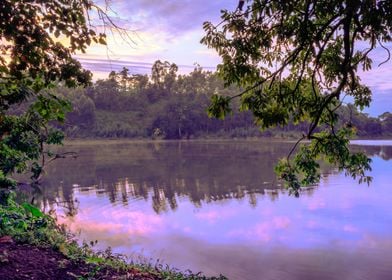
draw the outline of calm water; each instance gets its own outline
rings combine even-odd
[[[211,275],[222,273],[232,279],[392,279],[392,141],[374,142],[356,142],[352,149],[364,150],[372,157],[374,182],[369,186],[361,185],[324,165],[323,178],[319,186],[301,194],[300,198],[289,196],[275,179],[273,168],[278,158],[287,154],[293,144],[287,143],[255,141],[165,142],[107,142],[67,145],[66,150],[79,152],[79,157],[75,160],[69,159],[58,161],[49,168],[43,195],[40,199],[46,206],[57,208],[62,220],[75,232],[80,232],[80,239],[98,240],[101,247],[111,246],[115,252],[143,255],[181,269],[189,269]]]

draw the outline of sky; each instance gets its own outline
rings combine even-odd
[[[170,0],[166,1],[158,0],[135,0],[131,1],[121,0],[112,0],[110,3],[111,11],[108,12],[119,26],[127,28],[130,39],[123,40],[119,35],[106,31],[108,38],[108,47],[95,45],[87,50],[86,54],[77,56],[84,66],[94,72],[96,78],[107,77],[108,72],[120,69],[124,66],[129,66],[130,70],[139,73],[150,73],[152,64],[158,59],[176,63],[183,72],[192,72],[195,62],[207,69],[214,70],[220,59],[216,53],[199,43],[204,34],[202,27],[204,21],[219,22],[221,9],[235,10],[239,0]]]
[[[221,9],[233,10],[238,6],[238,0],[147,0],[109,0],[110,5],[109,14],[116,24],[128,30],[129,38],[123,38],[117,33],[113,33],[109,30],[105,30],[108,36],[108,46],[95,45],[90,47],[85,54],[76,55],[84,67],[94,72],[94,79],[106,78],[109,72],[113,70],[117,71],[125,67],[129,68],[132,73],[150,74],[152,65],[157,59],[164,60],[178,64],[180,73],[187,73],[193,70],[195,63],[197,63],[207,70],[214,70],[221,60],[216,52],[199,43],[204,34],[202,26],[205,21],[216,23],[220,22],[220,13]],[[392,61],[378,67],[376,66],[385,59],[387,55],[380,47],[373,53],[374,69],[361,75],[362,81],[371,87],[374,94],[371,108],[364,110],[372,116],[377,116],[386,111],[392,111]]]

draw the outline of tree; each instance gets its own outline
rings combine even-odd
[[[379,116],[379,120],[381,121],[383,131],[384,131],[390,135],[391,135],[392,129],[392,113],[386,112],[383,113],[383,114]]]
[[[123,67],[123,68],[118,74],[120,81],[120,83],[122,86],[123,91],[127,91],[128,84],[129,80],[129,69],[125,67]]]
[[[86,93],[86,89],[80,87],[76,88],[56,87],[55,91],[57,96],[65,99],[71,102],[72,106],[72,111],[67,113],[66,116],[65,128],[64,129],[67,133],[67,135],[72,135],[72,130],[78,126],[82,129],[92,129],[94,125],[95,121],[95,110],[96,110],[94,102]],[[78,135],[73,134],[76,138]],[[77,128],[76,132],[79,132]]]
[[[361,108],[370,105],[372,93],[370,89],[362,83],[358,74],[358,70],[369,71],[373,65],[370,55],[375,48],[379,47],[385,50],[387,59],[381,65],[389,61],[390,53],[385,43],[391,42],[392,18],[392,2],[379,0],[248,0],[246,6],[244,1],[240,1],[238,8],[234,12],[222,11],[222,22],[217,25],[207,22],[203,25],[207,35],[201,41],[208,46],[215,49],[222,58],[222,62],[217,68],[227,85],[236,84],[244,89],[238,96],[214,96],[209,111],[210,115],[223,117],[230,112],[230,101],[237,97],[241,99],[241,110],[251,110],[257,123],[264,128],[279,125],[287,125],[290,120],[297,122],[305,120],[309,121],[309,126],[287,157],[280,162],[276,168],[280,177],[286,181],[289,188],[297,195],[301,186],[316,183],[320,177],[317,159],[323,157],[354,178],[359,177],[359,181],[371,182],[371,178],[365,174],[370,168],[370,159],[361,153],[351,153],[348,147],[349,139],[355,131],[350,123],[339,129],[335,127],[339,117],[337,111],[346,95],[352,96],[356,107]],[[305,139],[309,140],[310,144],[301,146],[298,153],[292,158],[293,153],[299,143]]]
[[[0,187],[8,187],[16,183],[8,176],[16,171],[23,172],[28,168],[28,162],[32,162],[30,167],[33,183],[39,180],[43,167],[47,162],[64,155],[56,155],[47,150],[45,144],[60,144],[64,135],[49,125],[51,121],[63,121],[71,106],[68,102],[45,90],[59,83],[69,86],[88,85],[91,78],[91,73],[83,69],[78,61],[71,57],[77,51],[84,51],[93,42],[105,44],[105,35],[96,33],[91,25],[88,13],[95,9],[102,20],[110,20],[101,9],[89,0],[69,0],[65,1],[47,0],[20,1],[10,0],[3,0],[0,4],[0,65]],[[18,114],[11,113],[21,106],[26,106],[25,110]]]
[[[135,74],[130,77],[130,82],[131,88],[137,92],[140,92],[146,89],[149,83],[149,77],[146,75],[139,74]]]
[[[152,73],[151,78],[155,86],[160,89],[164,89],[168,91],[170,91],[172,86],[176,79],[178,69],[177,65],[173,63],[171,64],[167,61],[162,62],[158,60],[153,64],[152,69]]]

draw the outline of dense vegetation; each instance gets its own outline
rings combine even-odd
[[[73,105],[73,111],[67,114],[66,123],[63,128],[68,136],[76,138],[88,137],[117,138],[123,137],[130,138],[147,138],[184,139],[204,137],[256,137],[261,136],[294,137],[304,134],[309,124],[305,121],[295,124],[291,122],[286,126],[260,131],[250,111],[241,111],[233,109],[233,113],[224,120],[209,118],[206,111],[210,103],[211,98],[217,94],[232,96],[238,94],[240,88],[234,86],[226,88],[222,81],[216,73],[209,72],[197,67],[190,73],[186,75],[178,75],[175,64],[157,62],[153,65],[152,76],[130,74],[129,70],[125,68],[119,72],[112,72],[107,79],[97,81],[91,87],[85,88],[70,89],[62,87],[55,90],[57,94],[69,99]],[[387,137],[392,136],[392,114],[386,112],[377,118],[370,117],[366,114],[359,112],[355,106],[349,104],[340,107],[337,111],[340,127],[348,123],[355,128],[359,137]],[[238,107],[239,103],[233,103],[233,107]]]
[[[64,121],[65,113],[71,109],[68,102],[57,97],[45,90],[59,84],[70,87],[75,86],[88,86],[93,73],[82,68],[80,63],[72,57],[78,50],[84,52],[92,42],[105,43],[105,34],[98,34],[88,22],[88,13],[93,10],[99,12],[99,8],[90,1],[11,1],[1,1],[0,10],[0,78],[0,187],[5,189],[17,183],[8,177],[11,173],[29,171],[34,184],[39,182],[45,163],[57,156],[51,153],[47,146],[61,143],[64,135],[50,125],[51,121]],[[60,41],[59,36],[69,40]],[[14,114],[15,108],[19,113]]]

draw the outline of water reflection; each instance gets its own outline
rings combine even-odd
[[[58,202],[65,202],[68,214],[59,218],[75,232],[81,232],[81,239],[100,240],[100,247],[112,246],[116,252],[124,253],[137,252],[160,259],[181,269],[201,270],[212,275],[223,273],[233,279],[387,279],[392,272],[388,261],[392,251],[392,210],[390,206],[392,199],[392,190],[389,183],[392,179],[392,168],[389,161],[392,157],[392,146],[353,146],[353,150],[363,150],[373,157],[373,171],[374,181],[372,186],[360,185],[327,167],[320,186],[305,193],[298,199],[291,197],[279,188],[273,172],[273,166],[278,158],[284,156],[291,147],[291,143],[239,142],[191,142],[141,143],[98,145],[75,145],[66,148],[78,151],[80,155],[77,161],[59,161],[48,170],[42,201],[52,207]]]
[[[362,142],[358,140],[355,145],[352,145],[352,149],[355,151],[361,151],[365,152],[368,156],[372,157],[376,156],[381,158],[385,160],[390,160],[392,157],[392,148],[391,141],[388,142],[385,140],[380,143],[377,142],[379,141],[368,142],[370,141],[363,141],[363,146],[358,144],[362,143]],[[383,144],[381,143],[385,144],[383,146],[379,146],[374,144]],[[389,145],[385,145],[388,144],[389,142]],[[373,143],[372,145],[370,144]]]
[[[70,214],[75,214],[76,206],[73,192],[76,187],[82,192],[94,193],[98,196],[107,196],[112,204],[120,203],[127,205],[130,198],[151,201],[153,209],[158,213],[174,210],[178,207],[177,197],[186,197],[198,207],[203,202],[210,202],[228,199],[246,199],[252,207],[257,205],[257,194],[264,194],[272,200],[276,200],[282,191],[273,171],[273,167],[279,158],[285,156],[293,143],[271,142],[216,142],[184,142],[132,143],[115,145],[111,144],[71,146],[66,148],[75,151],[79,154],[79,158],[62,160],[49,167],[48,174],[44,183],[44,195],[46,204],[50,204],[55,201],[60,202],[69,209]],[[392,146],[353,146],[354,151],[364,151],[370,156],[378,156],[386,160],[392,159]],[[324,166],[323,170],[325,176],[334,172],[332,168]],[[306,195],[312,195],[314,189],[309,189]]]
[[[177,197],[188,197],[191,202],[198,206],[203,202],[210,202],[228,199],[247,199],[252,206],[257,204],[256,194],[265,193],[272,199],[276,199],[279,194],[276,190],[279,186],[276,181],[272,163],[276,162],[279,157],[284,156],[291,147],[289,143],[237,142],[204,142],[170,142],[168,143],[135,143],[118,145],[72,146],[68,148],[78,152],[79,157],[76,161],[71,159],[60,161],[49,167],[48,174],[44,183],[45,189],[45,196],[49,202],[59,198],[63,201],[72,201],[74,185],[82,192],[96,193],[97,196],[107,196],[112,204],[121,203],[126,205],[130,197],[134,199],[144,199],[152,202],[152,207],[157,213],[174,210],[178,207]]]

